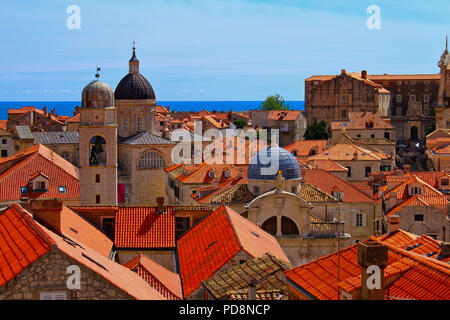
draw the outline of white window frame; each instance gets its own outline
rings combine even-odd
[[[367,216],[365,213],[361,212],[359,213],[355,213],[353,217],[353,223],[354,227],[366,227],[367,225]]]
[[[129,131],[129,120],[128,118],[124,118],[123,122],[124,130],[125,131]]]

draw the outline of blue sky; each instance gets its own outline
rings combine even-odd
[[[150,80],[158,100],[263,100],[268,94],[279,93],[289,100],[304,100],[304,79],[313,74],[337,74],[343,68],[351,72],[365,69],[370,73],[438,73],[437,62],[444,48],[445,35],[450,33],[450,1],[410,1],[346,0],[335,1],[253,0],[240,1],[226,0],[135,0],[123,1],[39,0],[0,0],[0,97],[0,101],[80,100],[81,90],[93,77],[97,65],[102,67],[102,79],[114,89],[119,80],[128,72],[128,61],[131,55],[131,42],[135,39],[142,73]],[[66,10],[69,5],[78,5],[81,10],[81,30],[69,30],[66,26],[67,15]],[[381,30],[369,30],[366,26],[367,15],[366,10],[369,5],[378,5],[381,11]]]

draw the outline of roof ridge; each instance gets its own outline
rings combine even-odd
[[[223,208],[224,211],[226,215],[226,217],[229,222],[231,226],[236,239],[241,249],[241,250],[245,250],[247,252],[242,244],[241,240],[236,230],[236,226],[234,225],[232,220],[230,217],[230,212],[227,210],[230,209],[226,206],[224,205],[220,205],[222,206],[218,208]],[[249,253],[248,253],[249,255],[251,254]]]
[[[385,245],[391,250],[395,251],[400,254],[401,254],[426,265],[432,268],[436,269],[449,275],[450,275],[450,265],[440,261],[433,258],[427,257],[412,251],[407,251],[391,244],[382,241],[373,236],[372,235],[369,239]]]

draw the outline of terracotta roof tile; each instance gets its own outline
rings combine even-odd
[[[386,240],[386,235],[383,240],[372,237],[369,239],[388,245],[389,264],[384,273],[386,278],[405,272],[407,272],[387,288],[390,300],[394,296],[399,299],[446,300],[450,299],[450,292],[448,288],[450,284],[450,266],[436,259],[426,257],[414,252],[410,252],[400,248]],[[349,292],[361,287],[361,268],[357,261],[357,244],[340,251],[340,281],[338,286],[337,275],[337,262],[338,256],[337,252],[298,267],[289,270],[285,273],[290,282],[306,291],[313,299],[326,300],[336,300],[338,296],[338,288],[342,288]]]
[[[326,193],[331,194],[334,187],[337,187],[344,192],[343,202],[376,202],[373,198],[368,195],[347,182],[324,170],[316,169],[311,169],[307,170],[304,170],[303,178],[305,182],[311,185],[319,188]]]
[[[50,249],[50,245],[54,245],[62,252],[86,267],[90,269],[106,280],[136,299],[151,300],[163,300],[164,298],[146,282],[136,274],[120,264],[116,263],[100,254],[83,243],[76,243],[72,240],[68,238],[64,239],[33,220],[28,212],[15,203],[0,215],[0,278],[3,282],[0,281],[0,285],[13,278],[18,274],[26,267],[35,261]]]
[[[326,148],[328,143],[327,140],[298,140],[293,142],[284,148],[285,149],[293,154],[294,154],[294,150],[296,152],[295,156],[302,157],[307,157],[311,155],[312,150],[314,150],[316,154],[317,153],[322,153]]]
[[[0,286],[2,286],[21,272],[44,254],[49,251],[54,242],[51,238],[47,236],[43,230],[37,226],[33,225],[31,216],[23,213],[21,209],[16,203],[6,208],[3,208],[0,212]]]
[[[119,207],[116,217],[115,224],[115,246],[118,248],[164,248],[171,249],[175,247],[175,217],[172,208],[168,207],[164,213],[156,213],[154,207]]]
[[[178,253],[178,257],[185,298],[191,294],[200,286],[200,282],[209,278],[239,252],[243,250],[253,257],[257,257],[269,253],[287,262],[289,261],[275,238],[259,228],[248,220],[227,207],[221,206],[194,226],[177,241]]]
[[[386,120],[381,118],[378,114],[367,112],[349,112],[348,116],[350,121],[332,121],[330,124],[332,130],[362,130],[393,129],[394,127]],[[368,125],[371,124],[372,126]]]
[[[48,198],[75,199],[79,199],[79,177],[78,168],[43,145],[36,145],[28,149],[23,152],[8,158],[3,159],[1,162],[4,166],[7,161],[13,165],[0,174],[0,185],[3,185],[0,189],[0,200],[19,200],[23,195],[20,188],[29,186],[30,176],[38,172],[42,173],[49,178],[48,190],[43,192],[35,192],[30,187],[26,196],[30,198]],[[65,186],[66,192],[60,193],[59,186]]]
[[[168,300],[180,300],[183,296],[180,276],[176,273],[174,273],[144,255],[139,255],[127,263],[125,266],[135,272],[159,292]]]

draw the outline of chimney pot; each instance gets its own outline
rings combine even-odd
[[[156,198],[157,206],[157,213],[163,213],[164,209],[164,197],[158,197]]]
[[[400,216],[398,215],[391,215],[389,218],[389,223],[390,227],[389,231],[392,232],[394,232],[398,230],[399,228],[400,220]]]
[[[450,242],[442,242],[441,247],[441,254],[442,256],[446,256],[450,255]]]
[[[362,70],[361,73],[361,78],[366,79],[367,79],[367,71],[366,70]]]

